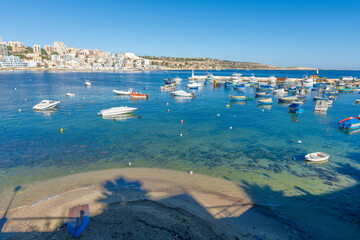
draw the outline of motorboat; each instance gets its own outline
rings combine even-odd
[[[148,98],[148,94],[145,94],[134,92],[133,92],[128,95],[132,98],[139,99],[146,99]]]
[[[314,108],[314,111],[319,111],[326,112],[328,108],[328,105],[327,100],[318,100],[318,102],[317,100]]]
[[[296,113],[302,113],[304,110],[305,109],[301,107],[301,104],[297,103],[293,102],[295,103],[291,103],[288,107],[289,107],[289,112]]]
[[[76,95],[73,93],[66,93],[65,95],[69,97],[74,97]]]
[[[99,116],[103,116],[104,117],[117,115],[126,114],[130,113],[138,109],[136,108],[130,107],[124,106],[126,107],[121,106],[123,107],[115,107],[108,109],[103,110],[98,113]]]
[[[234,82],[238,82],[242,81],[241,76],[243,75],[239,73],[233,73],[231,77],[229,78]]]
[[[215,80],[214,79],[213,75],[212,74],[208,74],[206,78],[206,80],[211,81]]]
[[[338,124],[339,128],[342,128],[348,130],[352,130],[359,129],[360,127],[360,114],[359,117],[351,117],[341,120]]]
[[[302,80],[302,85],[306,88],[312,88],[314,84],[314,80],[313,77],[308,77]]]
[[[250,83],[257,83],[258,81],[254,75],[251,75],[250,79],[249,80]]]
[[[131,88],[127,91],[123,90],[113,90],[113,92],[117,95],[128,95],[133,92],[133,88]]]
[[[175,77],[173,80],[174,82],[180,84],[182,81],[183,80],[179,77]]]
[[[85,86],[91,86],[91,82],[87,81],[84,82]]]
[[[33,110],[46,110],[53,109],[53,108],[57,107],[60,102],[60,101],[44,100],[43,100],[38,104],[36,104],[33,108]]]
[[[268,98],[264,99],[261,99],[257,100],[258,105],[259,104],[266,105],[272,105],[273,103],[273,102],[272,98]]]
[[[296,101],[299,99],[295,96],[291,96],[287,97],[280,97],[278,98],[278,102],[283,103],[289,103],[295,101]]]
[[[247,101],[247,100],[246,96],[237,96],[229,95],[229,96],[231,100],[242,101]]]
[[[179,91],[175,91],[171,93],[171,96],[184,97],[188,97],[193,98],[196,96],[192,93],[189,93],[185,91],[181,90],[177,90]]]
[[[326,97],[319,96],[315,96],[314,95],[313,100],[317,100],[315,101],[319,100],[323,100],[327,101],[329,99]]]
[[[305,156],[306,161],[319,162],[327,161],[329,159],[330,155],[326,153],[320,152],[316,152],[314,153],[310,153]]]
[[[225,87],[230,87],[228,88],[232,87],[235,87],[235,83],[231,82],[225,82]]]
[[[196,83],[189,83],[191,84],[187,84],[187,88],[192,89],[198,89],[199,87],[200,86]]]
[[[279,95],[285,93],[285,89],[284,88],[280,88],[278,89],[273,89],[272,91],[274,95],[279,94]]]

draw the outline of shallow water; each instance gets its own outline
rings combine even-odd
[[[311,224],[319,221],[334,227],[327,232],[331,237],[344,237],[336,230],[345,229],[349,238],[360,233],[360,203],[356,200],[360,195],[360,133],[350,135],[338,131],[337,121],[360,114],[360,105],[351,104],[360,97],[357,93],[340,95],[325,115],[314,114],[312,95],[317,93],[310,93],[304,105],[304,113],[297,115],[288,113],[287,104],[278,104],[275,97],[272,107],[257,106],[256,101],[238,103],[229,101],[229,94],[244,95],[254,98],[254,89],[247,87],[243,93],[233,89],[217,88],[207,85],[193,92],[198,96],[194,99],[172,98],[169,92],[160,92],[164,77],[179,77],[186,79],[191,75],[190,71],[167,72],[113,73],[58,73],[12,72],[0,73],[0,189],[79,172],[127,166],[130,161],[133,167],[153,167],[195,172],[224,178],[241,184],[257,203],[294,220],[316,236],[318,227]],[[131,106],[139,108],[130,119],[103,119],[95,114],[101,110],[117,106]],[[236,71],[248,76],[253,72],[256,76],[299,77],[315,73],[311,71],[260,71]],[[307,165],[304,161],[304,155],[315,151],[322,151],[331,154],[330,161],[323,165]],[[131,100],[127,97],[113,96],[112,89],[130,89],[150,94],[149,100]],[[44,99],[61,100],[60,108],[52,112],[33,112],[32,107]],[[360,71],[320,71],[320,75],[332,78],[350,75],[360,77]],[[216,71],[213,75],[231,75],[233,71]],[[93,82],[91,87],[84,87],[85,78]],[[66,92],[76,93],[75,97],[65,97]],[[187,81],[184,80],[178,89],[185,89]],[[197,76],[207,72],[196,71]]]

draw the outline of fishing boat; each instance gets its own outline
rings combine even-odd
[[[146,99],[148,98],[148,94],[145,94],[134,92],[133,92],[128,95],[132,98],[141,99]]]
[[[294,103],[296,102],[292,103],[288,106],[289,108],[289,112],[296,113],[301,113],[305,110],[301,107],[301,104],[299,103]]]
[[[355,93],[356,92],[359,92],[360,94],[360,87],[358,87],[354,88]]]
[[[355,102],[355,104],[360,104],[360,99],[356,99]]]
[[[212,74],[208,74],[206,78],[206,80],[213,81],[214,79],[213,75]]]
[[[255,92],[255,97],[266,97],[270,95],[266,92]]]
[[[60,101],[44,100],[43,100],[38,104],[36,104],[33,108],[33,110],[46,110],[53,109],[53,108],[57,107],[60,102]]]
[[[249,80],[250,83],[258,83],[258,81],[254,75],[252,74]]]
[[[360,127],[360,114],[359,117],[351,117],[341,120],[338,124],[339,128],[341,128],[347,130],[352,130],[359,129]]]
[[[163,91],[173,91],[177,88],[174,86],[170,85],[166,85],[164,86],[160,86],[160,89]]]
[[[239,83],[235,85],[234,88],[234,89],[238,89],[243,90],[245,88],[245,84],[239,84]]]
[[[111,116],[125,114],[131,113],[132,112],[138,109],[136,108],[129,107],[125,106],[126,107],[121,106],[123,107],[115,107],[108,109],[103,110],[98,113],[99,116],[104,116],[102,117]]]
[[[269,85],[275,85],[277,81],[277,78],[273,76],[270,76],[268,82]]]
[[[267,98],[265,99],[261,99],[257,100],[257,103],[263,105],[272,105],[273,103],[273,102],[272,98]]]
[[[313,96],[313,100],[317,101],[318,100],[326,100],[324,101],[330,100],[326,97],[320,96]]]
[[[179,91],[175,91],[171,93],[171,96],[182,97],[186,97],[193,98],[196,96],[192,93],[189,93],[185,91],[181,90],[177,90]]]
[[[311,77],[307,77],[302,80],[302,85],[306,88],[312,88],[314,84],[314,79],[311,75]]]
[[[285,93],[285,89],[284,88],[281,88],[277,89],[273,89],[273,91],[272,91],[274,95],[278,94],[282,94]]]
[[[229,95],[229,96],[231,100],[242,101],[247,101],[247,100],[246,96],[237,96]]]
[[[235,83],[229,82],[225,82],[225,87],[235,87]]]
[[[307,161],[316,162],[320,162],[327,161],[329,159],[330,155],[326,153],[320,152],[314,152],[316,153],[312,153],[305,155],[306,162]]]
[[[339,90],[339,92],[354,92],[354,89],[347,87],[341,87],[337,90]]]
[[[314,108],[314,111],[317,111],[326,112],[328,108],[328,105],[327,100],[318,100],[318,102],[317,100]]]
[[[295,96],[299,99],[306,99],[306,95],[299,95],[299,94]]]
[[[128,95],[133,92],[133,88],[131,88],[127,91],[123,90],[113,90],[113,93],[117,95]]]
[[[69,97],[74,97],[76,95],[73,93],[66,93],[65,95]]]
[[[225,85],[225,82],[221,81],[217,81],[215,80],[213,81],[214,87],[220,87]]]
[[[170,85],[174,83],[172,80],[172,78],[166,78],[164,79],[165,85]]]
[[[211,84],[212,82],[212,80],[210,80],[206,79],[204,83],[207,84]]]
[[[89,220],[89,207],[88,203],[83,205],[78,205],[71,208],[69,210],[66,224],[69,232],[76,238],[80,236],[80,235],[85,229],[88,224]]]
[[[91,82],[87,81],[84,82],[85,86],[91,86]]]
[[[290,102],[298,100],[299,99],[295,96],[291,96],[287,97],[280,97],[278,98],[278,102],[283,103],[290,103]]]
[[[243,79],[241,79],[242,74],[238,73],[236,73],[234,72],[230,78],[233,82],[239,82]]]

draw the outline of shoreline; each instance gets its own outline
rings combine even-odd
[[[79,204],[89,203],[90,207],[90,222],[83,234],[85,238],[109,238],[113,235],[131,232],[133,239],[145,239],[152,235],[158,238],[172,239],[177,235],[185,238],[190,235],[197,239],[252,239],[258,237],[269,239],[292,239],[302,238],[297,234],[305,234],[291,224],[286,224],[282,218],[253,203],[249,197],[239,185],[228,180],[196,174],[191,175],[183,172],[159,169],[139,168],[123,168],[82,173],[21,186],[19,190],[13,192],[13,202],[8,198],[6,202],[11,203],[10,210],[3,217],[7,206],[1,205],[0,218],[6,220],[1,226],[0,238],[9,239],[23,238],[27,239],[56,237],[57,238],[66,238],[70,236],[64,225],[69,207]],[[118,226],[119,221],[127,224]],[[101,226],[101,236],[98,231]],[[106,225],[100,225],[105,221]],[[116,226],[117,230],[112,229]]]

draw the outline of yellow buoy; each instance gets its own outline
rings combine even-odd
[[[227,108],[231,107],[229,106],[231,105],[226,105]]]
[[[20,112],[21,112],[21,109],[17,110]]]
[[[60,132],[63,133],[63,129],[61,127]]]

